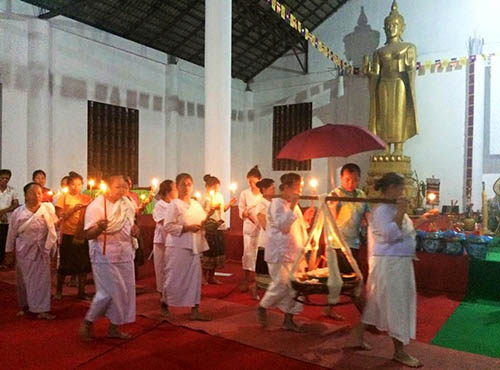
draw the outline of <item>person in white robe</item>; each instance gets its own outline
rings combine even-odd
[[[267,263],[265,260],[266,231],[267,227],[267,213],[271,203],[272,199],[275,194],[275,181],[269,178],[265,178],[256,183],[263,197],[256,207],[257,220],[260,228],[258,240],[258,251],[256,265],[256,288],[258,288],[267,289],[270,283],[271,278],[270,277]],[[260,299],[257,293],[257,289],[256,289],[254,299]]]
[[[298,203],[302,190],[302,179],[300,175],[293,173],[288,173],[280,177],[281,182],[280,189],[282,193],[280,198],[273,198],[267,214],[267,222],[265,252],[265,259],[268,264],[269,272],[272,281],[258,307],[258,319],[263,327],[267,327],[267,309],[271,307],[278,307],[285,315],[283,329],[299,332],[303,330],[293,321],[293,316],[299,314],[303,308],[302,304],[294,300],[294,293],[289,281],[289,274],[299,254],[299,248],[304,246],[307,241],[307,230],[308,224],[314,215],[314,208],[309,208],[303,215]]]
[[[163,225],[167,210],[172,200],[177,198],[178,194],[175,182],[171,180],[164,180],[159,187],[158,196],[159,200],[155,203],[152,214],[153,219],[156,223],[155,227],[153,243],[153,253],[156,282],[156,288],[160,295],[163,291],[165,261],[165,248],[166,232]]]
[[[256,184],[262,177],[257,165],[255,166],[247,173],[247,180],[250,188],[243,190],[240,194],[238,207],[240,217],[243,221],[243,245],[244,247],[242,259],[242,268],[244,273],[244,277],[239,288],[243,292],[248,291],[249,287],[250,274],[255,271],[256,262],[258,250],[259,226],[257,218],[256,207],[262,197],[259,189]]]
[[[80,333],[83,340],[90,340],[92,333],[92,323],[102,315],[109,319],[108,337],[126,339],[129,335],[120,331],[117,326],[135,322],[136,302],[135,277],[134,270],[134,255],[138,245],[137,240],[139,229],[135,222],[135,205],[125,196],[127,189],[127,184],[123,176],[111,176],[107,183],[109,188],[105,194],[98,197],[86,208],[84,231],[89,242],[89,252],[92,265],[93,277],[96,288],[96,292],[90,307],[80,328]]]
[[[369,217],[368,239],[370,254],[369,276],[366,285],[367,294],[365,307],[362,315],[361,324],[354,329],[353,334],[355,342],[362,349],[370,349],[363,336],[365,325],[371,325],[382,331],[386,331],[392,339],[394,347],[393,359],[409,367],[419,367],[423,364],[417,359],[406,352],[404,347],[415,337],[416,329],[416,289],[413,265],[413,258],[415,254],[416,235],[414,226],[407,214],[408,201],[404,194],[405,189],[404,178],[396,173],[387,173],[375,183],[375,190],[380,190],[385,198],[396,201],[396,204],[377,204]]]
[[[181,307],[191,307],[191,313],[190,317],[192,320],[207,321],[212,318],[198,311],[201,299],[201,269],[200,254],[209,249],[202,227],[207,218],[207,214],[196,200],[191,198],[193,187],[193,180],[189,174],[181,173],[176,178],[176,184],[178,191],[178,198],[173,200],[167,210],[164,221],[164,227],[167,233],[165,245],[165,278],[163,289],[161,312],[165,316],[169,315],[168,306]]]
[[[16,268],[16,288],[18,300],[21,310],[17,315],[22,315],[27,312],[37,313],[37,318],[49,320],[55,319],[55,315],[50,314],[51,277],[50,270],[50,258],[55,255],[57,240],[56,225],[58,221],[54,206],[50,203],[42,203],[43,193],[42,188],[39,184],[31,182],[24,187],[25,205],[18,208],[12,213],[7,239],[6,248],[8,259],[12,260],[15,252]]]

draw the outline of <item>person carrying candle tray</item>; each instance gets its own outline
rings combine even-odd
[[[259,189],[255,184],[263,178],[257,166],[254,166],[247,174],[247,179],[249,187],[241,192],[238,205],[240,218],[243,220],[243,241],[244,249],[242,259],[242,268],[244,273],[244,277],[239,289],[243,292],[249,291],[249,281],[251,273],[255,271],[258,247],[257,244],[259,233],[259,229],[258,222],[256,218],[255,208],[262,196]]]
[[[80,334],[85,341],[91,340],[93,322],[101,316],[106,316],[109,320],[108,336],[113,338],[126,339],[131,336],[118,330],[119,325],[134,322],[136,310],[136,298],[134,266],[134,258],[138,243],[139,228],[135,223],[135,207],[131,200],[125,196],[127,189],[127,184],[125,178],[119,174],[108,178],[107,183],[109,190],[95,199],[87,208],[85,215],[85,223],[84,230],[90,246],[90,258],[92,265],[93,277],[96,288],[96,292],[90,307],[80,328]]]
[[[191,198],[193,187],[192,176],[184,172],[176,176],[176,184],[178,191],[178,198],[173,200],[167,209],[164,221],[164,227],[167,234],[165,244],[166,248],[165,255],[165,278],[162,298],[161,313],[167,317],[169,313],[168,306],[181,307],[191,307],[191,320],[207,321],[212,319],[208,316],[203,314],[198,310],[201,299],[201,271],[200,254],[209,249],[204,233],[204,224],[209,216],[198,202]]]
[[[203,207],[207,213],[212,212],[210,217],[205,224],[205,236],[209,246],[209,250],[203,253],[201,257],[201,261],[203,272],[203,283],[214,284],[221,284],[221,282],[215,278],[215,270],[224,267],[225,252],[224,245],[224,239],[223,232],[226,228],[224,217],[224,213],[236,202],[236,198],[231,199],[229,203],[225,205],[223,195],[219,192],[220,182],[218,178],[208,174],[204,176],[206,192]]]
[[[272,199],[267,215],[267,221],[265,251],[265,259],[268,264],[269,271],[272,281],[258,307],[258,320],[263,327],[268,326],[267,315],[267,308],[275,306],[285,313],[283,329],[299,332],[303,330],[293,321],[293,316],[301,312],[303,308],[302,304],[293,299],[293,290],[289,283],[289,274],[298,256],[300,248],[304,246],[308,239],[307,228],[314,215],[315,211],[313,207],[309,208],[303,215],[298,204],[299,198],[302,192],[302,177],[295,173],[288,173],[281,176],[280,182],[281,197]]]
[[[15,252],[16,266],[16,290],[21,311],[17,315],[23,315],[27,312],[36,313],[39,319],[51,320],[56,317],[50,313],[50,292],[51,288],[50,257],[55,254],[57,243],[56,225],[58,221],[54,207],[51,203],[42,203],[43,193],[42,188],[39,184],[32,182],[24,186],[25,204],[13,212],[7,239],[7,260],[13,261]]]
[[[69,172],[68,191],[58,198],[56,205],[56,212],[61,221],[61,240],[59,252],[60,259],[57,274],[55,299],[61,299],[64,279],[68,275],[76,275],[78,284],[78,298],[84,300],[90,300],[90,297],[86,296],[85,291],[86,279],[87,273],[91,272],[88,248],[88,243],[83,234],[83,229],[85,209],[92,199],[89,196],[81,193],[83,185],[83,177],[75,172]]]
[[[354,258],[359,266],[359,260],[360,236],[362,224],[367,224],[367,217],[370,211],[369,203],[333,201],[329,203],[329,207],[344,240],[349,247]],[[366,198],[365,192],[358,188],[361,172],[359,166],[353,163],[348,163],[343,166],[341,170],[341,185],[333,190],[331,196],[357,198]],[[347,273],[352,271],[349,263],[341,250],[342,249],[335,249],[339,266],[341,272]],[[336,320],[344,320],[344,317],[334,312],[332,306],[328,306],[325,311],[327,316]]]
[[[163,223],[169,206],[172,200],[176,199],[179,196],[175,182],[171,180],[165,180],[160,184],[158,193],[159,197],[158,201],[155,203],[152,214],[153,219],[156,223],[153,242],[153,248],[154,264],[156,280],[156,289],[161,295],[163,291],[163,285],[165,278],[164,272],[165,266],[165,248],[166,232],[163,226]]]

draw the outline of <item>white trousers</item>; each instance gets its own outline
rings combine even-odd
[[[103,315],[107,317],[113,325],[120,325],[130,323],[135,321],[136,307],[136,295],[135,282],[134,261],[130,261],[119,263],[92,263],[93,276],[96,289],[96,293],[94,297],[91,305],[86,315],[86,320],[92,322]]]
[[[283,312],[295,315],[302,312],[303,306],[302,304],[294,300],[294,292],[289,283],[289,273],[293,266],[293,263],[268,263],[269,274],[270,274],[272,281],[263,298],[260,302],[260,306],[264,308],[277,307]]]
[[[244,247],[242,259],[242,266],[243,270],[255,271],[257,257],[258,249],[258,243],[259,235],[252,236],[245,234],[243,236],[243,242]]]

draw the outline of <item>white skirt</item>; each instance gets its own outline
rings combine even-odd
[[[416,289],[412,257],[380,256],[374,256],[369,260],[371,261],[369,276],[366,284],[367,300],[365,308],[362,316],[362,322],[366,324],[376,326],[379,330],[388,332],[390,336],[400,341],[405,345],[409,343],[410,339],[415,339],[416,327]]]
[[[170,306],[181,307],[193,307],[199,304],[201,299],[201,266],[199,254],[193,254],[193,250],[167,246],[165,252],[164,277],[165,279],[163,289],[162,301]]]

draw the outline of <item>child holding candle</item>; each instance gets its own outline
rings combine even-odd
[[[165,180],[160,184],[158,193],[159,199],[154,206],[152,216],[156,224],[154,233],[153,248],[154,264],[156,280],[156,288],[159,293],[162,294],[164,281],[165,277],[164,273],[165,265],[165,248],[166,232],[163,225],[167,210],[172,200],[177,198],[178,196],[177,188],[175,182],[171,180]]]
[[[224,266],[225,253],[223,232],[226,228],[224,217],[224,213],[236,202],[236,198],[232,198],[230,202],[225,205],[223,195],[219,192],[220,182],[218,178],[208,174],[204,176],[206,192],[203,207],[207,213],[214,211],[205,224],[205,235],[210,249],[202,254],[201,261],[203,272],[203,282],[210,284],[220,284],[221,282],[215,278],[215,270]]]
[[[86,206],[90,203],[91,197],[81,193],[83,185],[83,177],[75,172],[69,172],[68,191],[58,198],[55,206],[57,215],[61,220],[61,242],[59,251],[60,255],[59,266],[58,265],[55,299],[61,299],[62,295],[63,282],[66,275],[77,275],[78,285],[78,299],[89,300],[85,293],[86,277],[87,273],[91,272],[88,248],[88,243],[83,236],[83,225]]]
[[[250,274],[255,271],[258,247],[257,244],[259,233],[259,229],[258,222],[256,218],[256,206],[262,197],[259,189],[255,184],[263,178],[257,166],[254,166],[247,174],[247,180],[249,185],[248,189],[242,191],[240,195],[238,209],[239,207],[239,215],[243,222],[243,236],[244,248],[242,260],[242,266],[244,274],[243,280],[240,286],[240,290],[243,292],[248,291]]]

